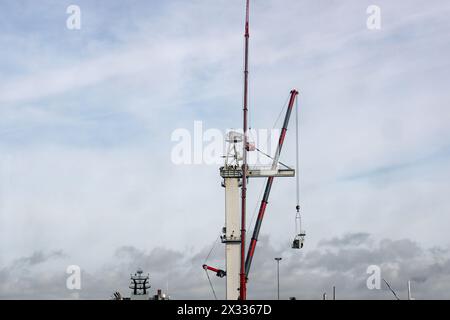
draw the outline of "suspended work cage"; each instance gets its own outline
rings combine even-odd
[[[295,221],[296,234],[292,244],[292,248],[295,249],[299,249],[303,248],[304,243],[306,234],[304,230],[302,228],[300,211],[300,207],[298,204],[296,207],[297,212],[296,213],[296,223]]]

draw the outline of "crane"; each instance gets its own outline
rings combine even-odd
[[[275,175],[266,174],[267,179],[263,198],[261,203],[250,244],[245,262],[245,273],[247,280],[256,247],[257,242],[260,230],[268,202],[268,200],[272,186]],[[293,89],[290,94],[290,98],[289,103],[285,117],[282,130],[280,134],[278,145],[276,151],[271,170],[273,171],[277,168],[280,155],[283,145],[285,138],[290,117],[295,100],[298,94],[297,90]]]
[[[203,264],[203,268],[208,276],[208,271],[215,272],[218,277],[222,278],[226,276],[226,297],[230,300],[246,300],[248,278],[257,243],[260,230],[266,209],[274,177],[295,177],[295,170],[285,165],[281,168],[279,159],[286,135],[290,117],[299,93],[295,88],[290,91],[289,101],[275,154],[272,158],[272,164],[269,168],[250,166],[247,161],[247,152],[259,150],[248,141],[248,81],[249,35],[249,0],[246,0],[244,67],[243,130],[243,134],[234,131],[228,132],[226,140],[228,147],[224,166],[220,168],[220,174],[223,179],[222,185],[225,189],[225,225],[221,239],[225,246],[226,271]],[[247,184],[249,178],[267,178],[264,194],[261,203],[249,247],[246,256],[246,202]],[[298,249],[302,247],[305,234],[301,229],[301,222],[300,227],[293,242],[292,248]],[[300,221],[298,181],[297,182],[297,207],[296,224]],[[296,108],[297,122],[297,137],[298,135],[298,108]],[[297,150],[297,168],[298,172],[298,148]],[[241,188],[240,199],[239,198],[239,188]]]

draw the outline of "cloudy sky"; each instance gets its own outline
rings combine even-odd
[[[241,127],[244,0],[99,1],[2,0],[0,6],[0,218],[0,298],[73,298],[106,299],[117,289],[127,296],[128,276],[140,266],[151,275],[152,289],[163,288],[174,298],[213,299],[212,293],[201,266],[224,224],[224,194],[216,164],[175,165],[172,160],[172,132],[183,128],[193,133],[195,121],[202,121],[203,130]],[[307,238],[303,251],[288,249],[294,235],[295,185],[294,179],[276,179],[249,281],[249,298],[275,298],[275,256],[282,255],[281,270],[282,298],[319,299],[336,284],[339,299],[390,299],[394,296],[383,285],[379,291],[366,289],[367,267],[375,264],[401,298],[405,298],[406,280],[411,280],[415,298],[450,298],[450,198],[450,60],[450,3],[444,0],[411,1],[252,0],[250,59],[250,121],[252,128],[271,129],[292,87],[299,89],[301,202]],[[82,290],[69,292],[66,287],[66,267],[77,264],[82,269]],[[68,5],[75,4],[81,8],[81,30],[71,30],[66,27]],[[381,30],[368,30],[366,7],[375,4],[381,8]],[[249,181],[249,221],[257,204],[263,180]],[[295,131],[289,130],[282,161],[295,163]],[[209,262],[223,267],[223,245],[216,245]],[[223,279],[212,279],[218,296],[223,297]]]

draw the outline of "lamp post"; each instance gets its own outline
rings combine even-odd
[[[277,261],[277,291],[278,295],[277,293],[278,301],[280,298],[280,289],[279,272],[279,263],[281,259],[282,261],[282,258],[281,257],[278,257],[274,259]]]

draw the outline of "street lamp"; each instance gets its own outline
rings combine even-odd
[[[282,259],[281,257],[278,257],[274,259],[277,261],[277,283],[278,301],[280,298],[280,289],[279,272],[279,263]]]

